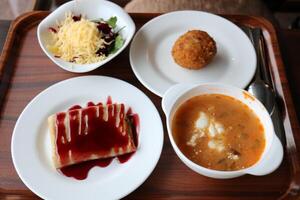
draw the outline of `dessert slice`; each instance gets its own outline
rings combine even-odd
[[[52,115],[48,118],[48,123],[50,130],[51,139],[53,148],[53,159],[55,167],[59,168],[90,160],[113,157],[136,151],[136,146],[134,142],[130,120],[126,116],[124,104],[109,104],[107,105],[97,105],[84,108],[73,109],[66,112],[63,112]]]

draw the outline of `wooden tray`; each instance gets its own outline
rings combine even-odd
[[[135,191],[125,198],[130,199],[250,199],[276,199],[280,198],[293,199],[299,198],[300,173],[299,154],[296,147],[300,145],[300,133],[285,73],[279,50],[276,34],[272,25],[264,19],[258,17],[240,16],[225,16],[239,25],[243,25],[262,28],[267,45],[269,63],[271,64],[272,78],[275,84],[277,92],[284,101],[282,109],[284,110],[284,126],[287,144],[285,150],[285,157],[281,166],[272,174],[261,177],[246,175],[242,177],[228,180],[216,180],[199,175],[187,168],[179,159],[174,152],[169,141],[165,127],[165,141],[161,157],[155,169],[148,179]],[[16,198],[29,199],[37,198],[22,182],[14,169],[11,157],[10,145],[12,132],[17,118],[29,101],[40,92],[52,84],[71,77],[89,74],[111,76],[124,80],[138,87],[150,97],[158,109],[163,120],[165,119],[160,106],[161,98],[153,94],[140,84],[132,72],[129,61],[129,48],[103,67],[90,73],[82,74],[76,74],[64,71],[53,63],[42,51],[38,44],[36,30],[38,24],[49,12],[30,12],[16,19],[11,25],[0,62],[0,103],[1,108],[0,121],[0,199]],[[131,14],[138,28],[158,14]]]

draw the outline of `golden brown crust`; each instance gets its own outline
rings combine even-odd
[[[185,68],[192,69],[198,69],[202,68],[210,62],[216,54],[217,50],[215,41],[204,31],[196,30],[191,30],[186,33],[178,38],[174,45],[172,49],[172,55],[176,63]]]

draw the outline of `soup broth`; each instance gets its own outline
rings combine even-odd
[[[172,131],[175,142],[181,151],[192,161],[204,167],[217,170],[228,171],[244,169],[253,165],[258,161],[265,147],[264,129],[260,121],[254,112],[246,105],[240,101],[228,96],[217,94],[210,94],[206,95],[201,95],[193,97],[182,104],[175,113],[172,122]]]

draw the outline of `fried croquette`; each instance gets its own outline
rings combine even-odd
[[[205,31],[195,30],[191,30],[179,37],[175,43],[172,49],[172,55],[176,63],[185,68],[192,69],[198,69],[202,68],[210,62],[216,54],[217,50],[215,41]]]

